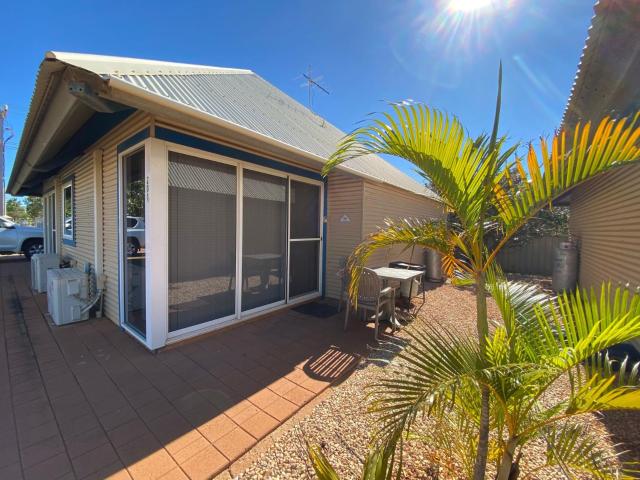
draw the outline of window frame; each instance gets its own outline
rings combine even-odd
[[[75,246],[75,225],[76,221],[75,202],[75,180],[73,176],[64,180],[61,187],[62,213],[62,240],[65,245]],[[66,234],[66,219],[67,221],[66,212],[66,197],[65,192],[67,188],[70,188],[71,217],[71,234]]]

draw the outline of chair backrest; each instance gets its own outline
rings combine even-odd
[[[382,288],[382,282],[378,275],[372,270],[368,268],[363,268],[360,278],[360,281],[358,287],[358,303],[365,305],[376,305],[379,299]]]

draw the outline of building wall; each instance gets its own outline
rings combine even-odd
[[[60,239],[58,252],[63,256],[68,256],[76,260],[80,268],[85,261],[94,264],[94,208],[93,157],[92,153],[89,152],[65,166],[58,175],[56,194],[57,211],[60,212],[57,232]],[[62,240],[63,221],[62,216],[62,187],[66,178],[73,176],[73,202],[75,219],[74,228],[75,245],[65,244]]]
[[[150,125],[150,119],[146,114],[136,113],[112,132],[99,141],[95,148],[102,149],[102,199],[103,213],[102,217],[103,231],[103,257],[104,273],[107,279],[105,298],[105,315],[113,321],[119,324],[118,259],[118,212],[117,189],[118,170],[117,145],[146,127]]]
[[[364,182],[363,209],[363,237],[383,226],[386,219],[398,220],[405,218],[430,219],[444,217],[443,205],[431,199],[401,190],[389,185],[385,185],[368,182]],[[412,251],[410,249],[405,251],[399,246],[381,250],[371,256],[369,265],[373,267],[387,266],[390,261],[402,260],[417,263],[423,263],[423,249]]]
[[[106,287],[104,299],[105,315],[115,323],[119,322],[118,293],[118,247],[117,202],[117,145],[150,124],[149,117],[141,113],[136,113],[99,140],[96,144],[87,149],[83,155],[71,162],[55,175],[45,181],[43,192],[55,188],[56,214],[56,237],[57,251],[61,256],[76,260],[80,269],[84,261],[94,265],[102,263],[103,272],[106,276]],[[71,176],[74,178],[75,245],[64,244],[62,240],[62,187],[64,180]],[[94,208],[96,190],[94,164],[95,160],[100,163],[97,168],[102,170],[102,198],[98,200],[98,207],[102,209],[103,249],[96,251],[96,216]]]
[[[584,287],[598,286],[605,281],[628,283],[633,287],[640,286],[640,256],[638,252],[640,231],[640,165],[631,165],[612,172],[588,182],[572,191],[571,198],[570,233],[578,242],[580,250],[579,284]]]
[[[325,295],[331,298],[339,298],[342,282],[338,275],[339,270],[343,268],[346,259],[363,237],[362,229],[364,181],[360,178],[340,173],[333,173],[328,177],[327,240],[326,281],[326,290]]]

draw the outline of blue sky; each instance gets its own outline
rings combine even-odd
[[[397,101],[407,99],[421,101],[456,114],[473,135],[491,129],[499,60],[504,64],[502,131],[514,140],[530,141],[552,133],[560,122],[593,12],[591,0],[481,0],[490,4],[472,12],[453,11],[452,4],[465,0],[329,1],[167,1],[34,1],[20,0],[4,10],[3,27],[4,31],[3,68],[0,77],[0,104],[9,104],[8,124],[16,135],[7,147],[6,176],[10,171],[33,89],[37,68],[47,50],[55,50],[126,56],[251,69],[305,105],[308,96],[301,75],[309,67],[331,94],[315,94],[314,110],[345,131],[351,129],[370,112],[385,109],[384,100]],[[408,166],[396,160],[395,164],[409,172]]]

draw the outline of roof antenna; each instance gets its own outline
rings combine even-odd
[[[321,77],[313,78],[311,71],[311,67],[310,64],[305,75],[303,72],[303,76],[306,80],[307,85],[308,89],[308,108],[313,112],[313,87],[316,87],[328,95],[331,93],[317,82],[321,81]]]

